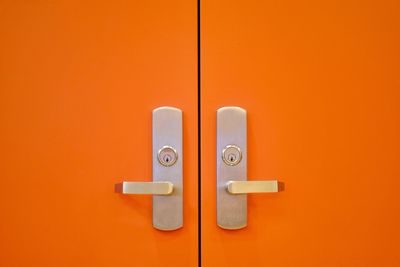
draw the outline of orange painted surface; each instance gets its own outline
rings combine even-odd
[[[3,1],[0,5],[0,145],[1,149],[0,166],[0,266],[195,266],[197,262],[197,86],[196,2],[192,1],[124,1]],[[151,196],[122,196],[114,193],[114,183],[124,178],[134,181],[151,180],[151,112],[153,108],[164,105],[176,106],[184,110],[184,228],[173,232],[161,232],[152,227]]]
[[[385,266],[400,266],[399,246],[400,242],[400,69],[400,7],[398,1],[254,1],[203,0],[202,5],[202,137],[202,252],[203,266]],[[221,230],[216,224],[215,176],[216,109],[226,105],[238,105],[248,110],[248,175],[250,180],[278,178],[286,183],[286,191],[276,194],[249,195],[248,200],[248,228],[237,231]]]

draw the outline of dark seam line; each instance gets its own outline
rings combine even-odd
[[[202,246],[201,239],[201,80],[200,43],[200,0],[197,0],[197,79],[198,85],[197,83],[198,89],[198,266],[201,267],[202,263],[201,244]]]

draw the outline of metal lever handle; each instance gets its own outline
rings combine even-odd
[[[162,195],[171,195],[173,191],[173,184],[170,182],[123,182],[121,183],[115,184],[115,191],[116,193],[127,194],[141,194]]]
[[[182,126],[182,110],[172,107],[161,107],[153,110],[152,115],[152,181],[146,182],[133,182],[123,181],[115,185],[115,192],[123,194],[147,194],[152,195],[152,209],[153,227],[160,230],[169,231],[178,229],[183,226],[183,171]]]
[[[278,192],[283,190],[283,184],[276,180],[258,181],[247,181],[247,119],[246,110],[239,107],[223,107],[217,110],[217,147],[216,151],[217,167],[217,222],[218,226],[224,229],[235,230],[243,228],[247,226],[247,193],[271,193]]]
[[[229,181],[227,184],[227,189],[230,194],[236,194],[257,193],[273,193],[278,192],[283,190],[283,183],[280,182],[276,180],[269,180],[267,181]]]

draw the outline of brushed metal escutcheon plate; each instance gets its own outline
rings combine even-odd
[[[172,183],[174,188],[172,194],[166,196],[160,195],[153,195],[153,226],[158,229],[163,230],[175,230],[182,227],[183,223],[183,174],[182,170],[183,162],[182,137],[182,110],[171,107],[161,107],[153,110],[152,128],[152,151],[153,171],[152,173],[154,182],[162,182],[166,181]],[[170,147],[178,156],[173,160],[173,164],[167,166],[160,164],[158,157],[159,151],[166,147]]]
[[[179,229],[183,226],[183,193],[182,154],[182,110],[172,107],[161,107],[154,110],[152,114],[152,182],[124,181],[115,185],[115,192],[123,194],[148,194],[152,195],[153,201],[153,226],[157,229],[167,231]]]
[[[247,150],[246,111],[239,107],[221,107],[217,112],[217,195],[217,223],[221,228],[228,229],[240,229],[247,225],[247,194],[235,195],[229,194],[227,187],[228,182],[233,181],[247,181]],[[240,161],[234,165],[227,164],[223,158],[223,154],[227,147],[236,147],[240,149],[241,157]]]
[[[224,229],[234,230],[243,228],[247,226],[247,193],[271,193],[281,191],[284,184],[276,180],[254,181],[247,181],[247,125],[246,110],[239,107],[222,107],[217,112],[217,207],[217,225]]]

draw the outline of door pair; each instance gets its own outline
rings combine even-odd
[[[152,121],[152,182],[136,182],[124,181],[115,185],[115,192],[125,194],[148,194],[153,195],[153,226],[158,229],[166,231],[180,229],[183,225],[183,172],[182,127],[182,110],[172,107],[161,107],[153,110]],[[256,181],[247,181],[247,135],[246,110],[239,107],[223,107],[217,110],[217,149],[216,153],[217,171],[217,223],[221,228],[233,230],[242,228],[247,225],[247,193],[272,193],[283,189],[283,184],[276,180]]]
[[[76,0],[26,1],[0,1],[0,172],[0,266],[37,266],[44,267],[141,266],[207,267],[269,266],[273,267],[400,266],[400,193],[400,92],[399,87],[400,5],[394,0],[368,1],[349,0],[321,1],[176,0],[122,1]],[[151,110],[161,105],[175,106],[183,110],[183,152],[169,142],[160,143],[153,154],[155,170],[170,171],[181,163],[183,168],[183,228],[177,231],[159,231],[151,227],[151,198],[147,196],[114,194],[112,188],[121,176],[133,181],[151,181]],[[231,173],[217,191],[216,173],[222,165],[227,172],[244,166],[246,161],[249,180],[279,177],[287,183],[284,193],[248,195],[248,226],[240,231],[224,230],[217,226],[217,199],[227,206],[240,201],[247,196],[227,194],[226,181],[236,180]],[[246,108],[247,112],[247,150],[241,145],[228,139],[217,148],[215,111],[226,103]],[[221,161],[222,148],[232,144],[240,147],[243,157],[240,163],[232,168]],[[178,160],[171,168],[158,164],[156,152],[166,144],[177,150]],[[160,177],[160,181],[173,183],[172,195],[156,195],[159,206],[175,200],[178,184],[169,177]],[[230,214],[240,214],[238,208]]]

